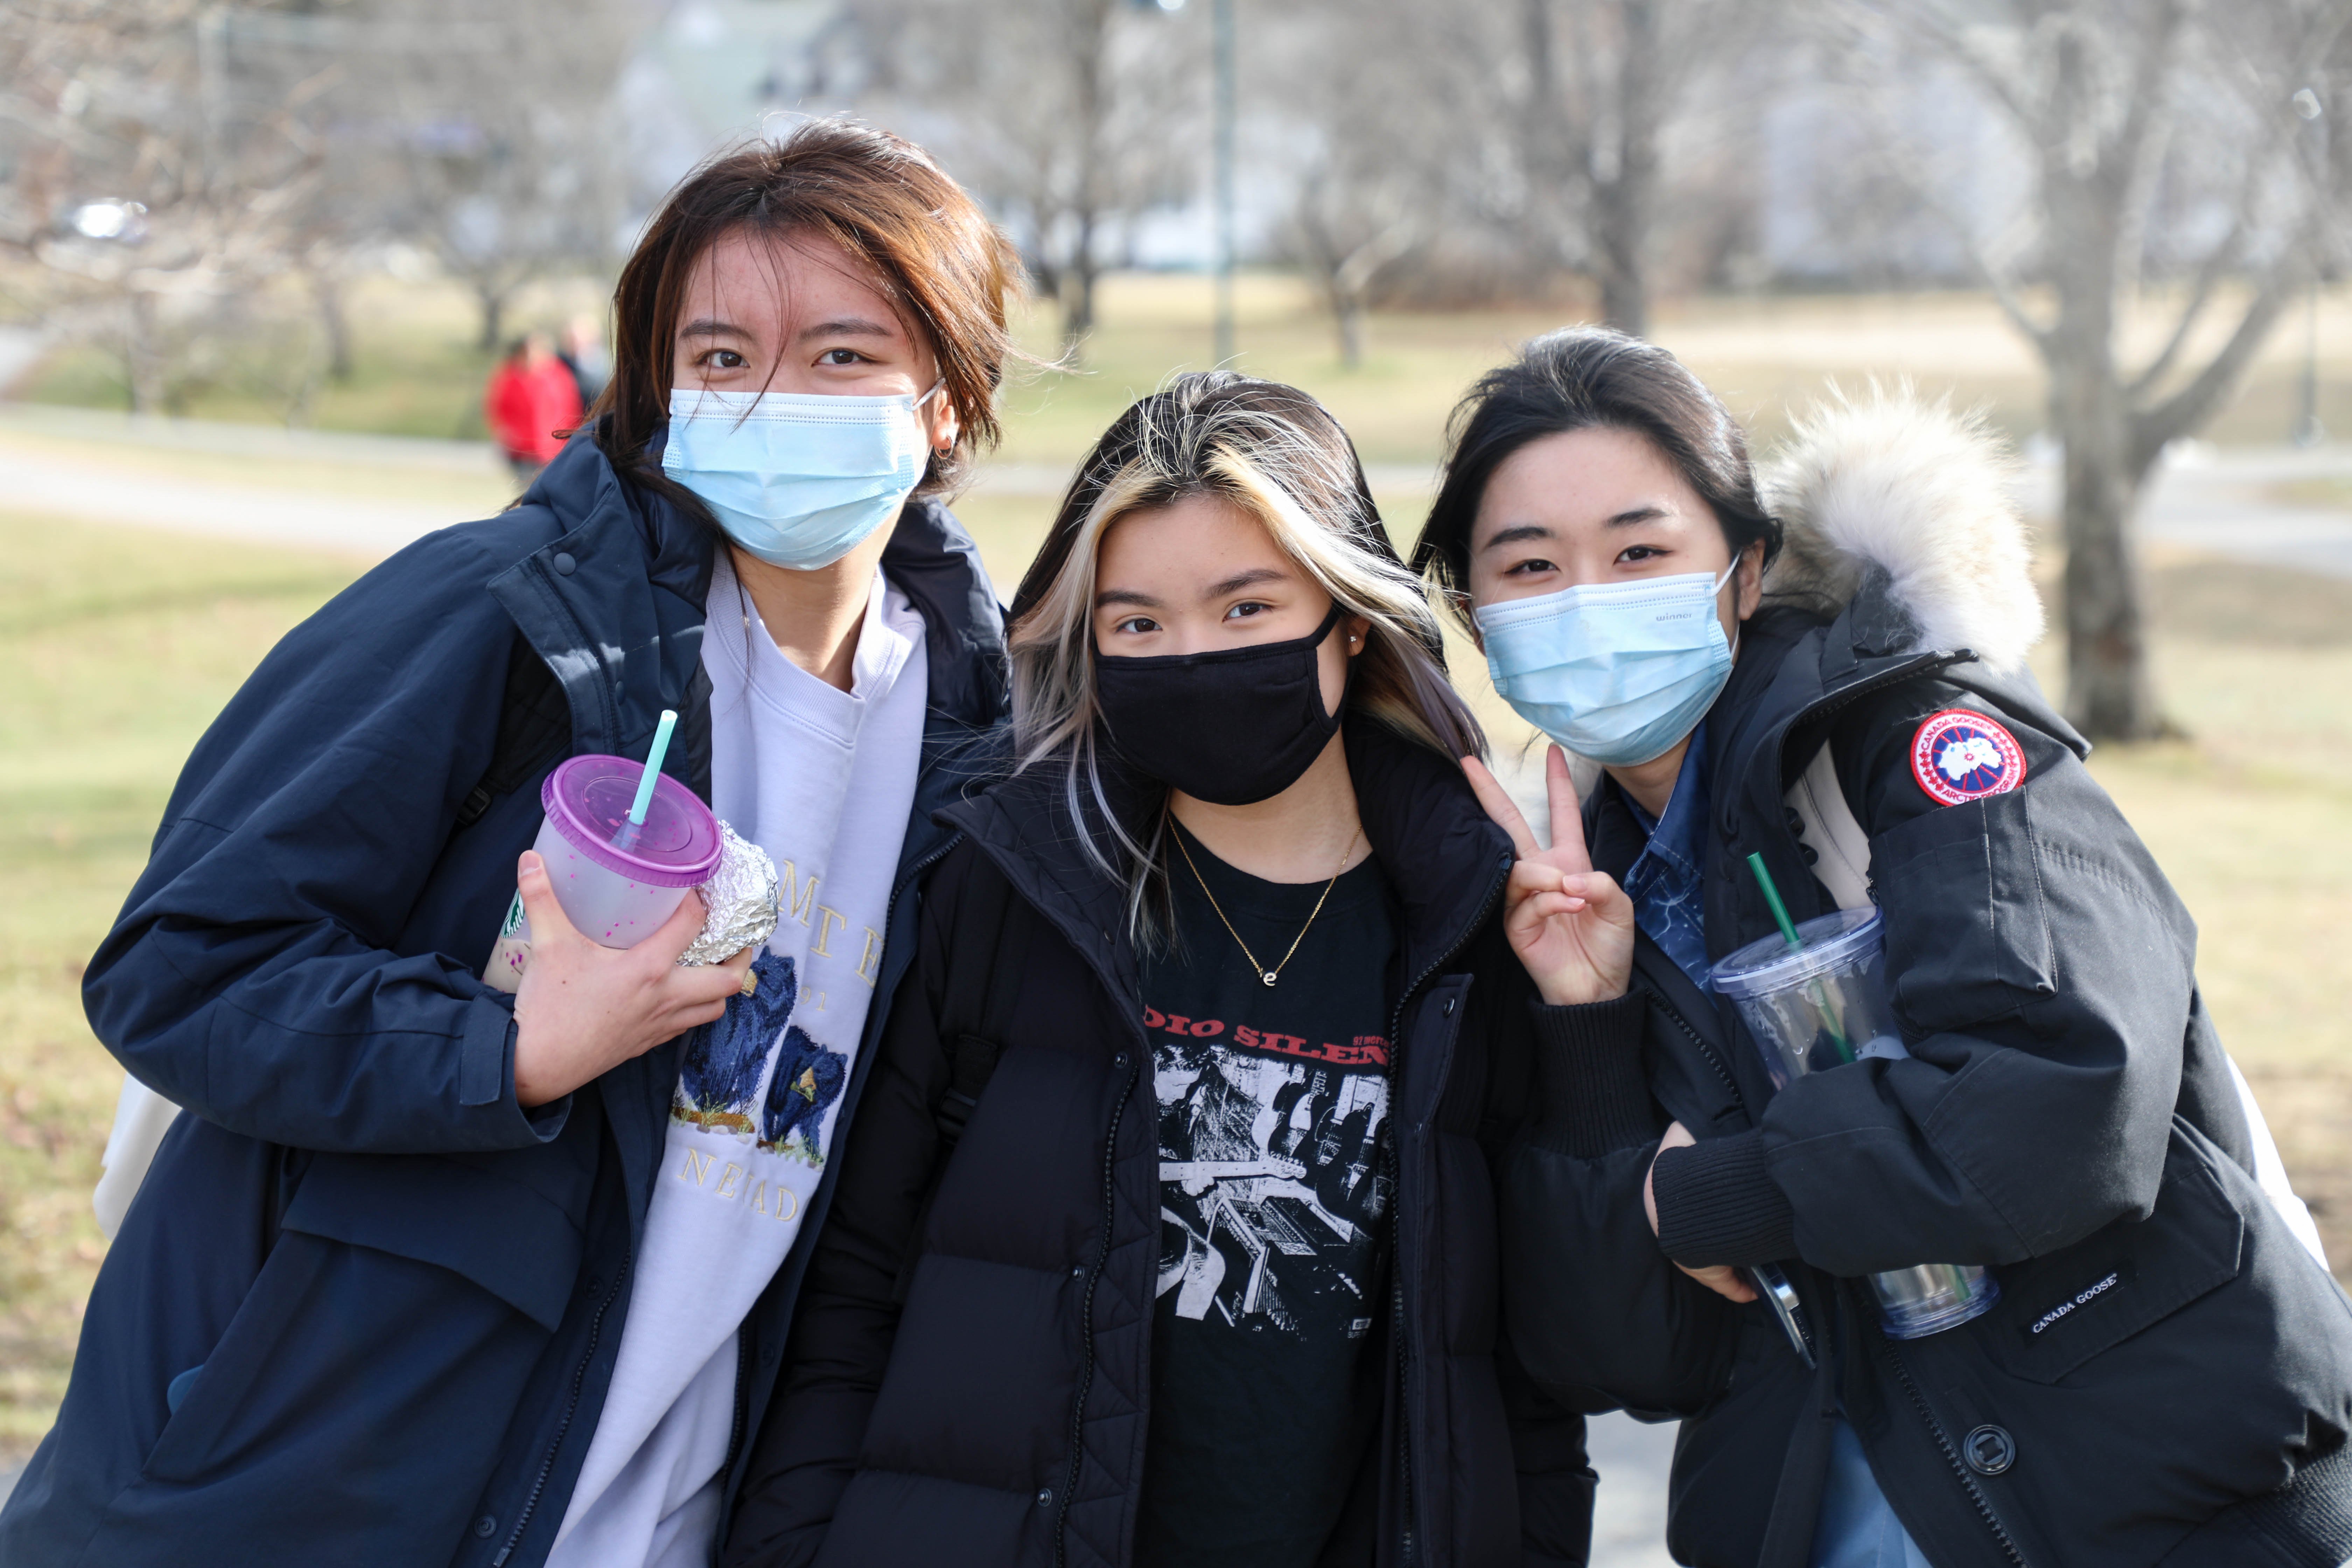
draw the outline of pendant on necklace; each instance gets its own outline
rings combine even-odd
[[[1276,972],[1270,970],[1263,973],[1261,977],[1265,985],[1270,988],[1276,986],[1277,976]]]

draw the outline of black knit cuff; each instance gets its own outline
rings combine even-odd
[[[1668,1258],[1689,1267],[1757,1264],[1796,1257],[1791,1205],[1767,1173],[1760,1131],[1749,1131],[1664,1151],[1652,1167],[1652,1189],[1657,1209],[1659,1244]]]
[[[1555,1006],[1531,1001],[1539,1078],[1544,1096],[1541,1122],[1546,1133],[1573,1157],[1590,1159],[1655,1141],[1660,1131],[1642,1068],[1641,1044],[1648,1003],[1643,993],[1630,992],[1622,997],[1587,1005]]]

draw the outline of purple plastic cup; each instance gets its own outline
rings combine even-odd
[[[545,861],[554,892],[575,928],[605,947],[628,948],[657,929],[673,914],[690,889],[710,879],[721,860],[721,836],[715,816],[691,790],[667,775],[658,776],[644,825],[632,828],[627,818],[644,772],[643,763],[612,755],[591,754],[570,758],[550,773],[541,791],[546,816],[533,847]],[[516,935],[529,942],[528,921]]]

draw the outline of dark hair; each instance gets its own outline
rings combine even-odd
[[[668,416],[677,321],[693,266],[722,237],[742,231],[774,239],[798,235],[822,235],[865,266],[890,301],[928,340],[961,425],[954,450],[932,457],[918,494],[954,486],[974,449],[1000,437],[993,399],[1011,348],[1004,306],[1019,275],[1018,254],[971,198],[919,147],[889,132],[838,118],[805,121],[781,141],[762,141],[717,154],[672,190],[625,264],[614,294],[614,374],[587,419],[617,471],[704,517],[700,501],[664,475],[646,447]]]
[[[1448,448],[1441,483],[1413,553],[1414,570],[1434,579],[1458,616],[1469,586],[1468,559],[1474,524],[1486,488],[1497,468],[1520,448],[1542,437],[1589,428],[1617,428],[1645,437],[1712,510],[1735,559],[1755,542],[1763,542],[1767,567],[1781,549],[1782,526],[1761,504],[1741,428],[1723,405],[1677,358],[1661,347],[1609,329],[1585,327],[1559,330],[1526,343],[1514,362],[1487,372],[1457,405],[1449,420]]]

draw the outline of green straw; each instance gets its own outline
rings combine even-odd
[[[1801,950],[1803,945],[1782,899],[1760,853],[1751,853],[1747,858],[1747,862],[1766,900],[1785,942],[1792,952]]]
[[[644,825],[677,719],[677,712],[666,709],[661,714],[649,753],[627,820],[627,824],[616,837],[633,841],[635,836],[633,830]]]
[[[1802,942],[1760,853],[1751,853],[1746,860],[1766,900],[1788,949],[1793,952],[1802,951]],[[1822,1020],[1822,1026],[1843,1064],[1858,1059],[1819,979],[1808,981],[1805,991]]]

